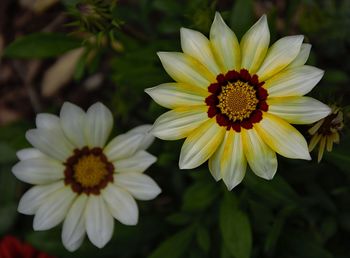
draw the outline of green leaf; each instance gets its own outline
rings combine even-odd
[[[45,58],[58,56],[68,51],[81,46],[81,41],[77,39],[67,36],[63,34],[53,33],[45,33],[41,32],[28,35],[22,37],[17,39],[8,46],[4,51],[4,56],[14,58]]]
[[[210,249],[210,236],[207,228],[203,227],[204,226],[200,226],[197,228],[196,235],[196,239],[199,246],[205,253],[209,253],[208,252]]]
[[[180,213],[176,213],[169,215],[166,219],[166,221],[174,225],[183,225],[187,224],[191,221],[191,217],[187,214],[186,213],[182,213],[178,212]]]
[[[222,236],[225,245],[230,254],[236,258],[250,258],[252,246],[252,233],[251,229],[250,222],[246,214],[240,210],[231,196],[227,194],[221,203],[219,223]]]
[[[253,1],[251,0],[236,0],[231,13],[231,20],[230,18],[231,27],[234,31],[238,38],[241,38],[246,31],[247,31],[252,24],[254,15],[253,14]]]
[[[18,158],[16,158],[16,153],[14,149],[6,143],[0,142],[0,163],[9,163],[14,161]]]
[[[0,235],[1,235],[7,231],[13,224],[16,218],[17,214],[17,204],[13,203],[11,203],[0,207]]]
[[[193,238],[194,234],[195,227],[192,225],[179,232],[167,239],[163,242],[160,245],[148,258],[177,258],[184,257],[183,255],[190,245],[191,242]]]

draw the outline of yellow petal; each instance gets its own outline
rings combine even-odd
[[[306,62],[309,56],[311,49],[311,44],[303,43],[301,46],[300,51],[296,58],[284,69],[287,69],[292,68],[304,65]]]

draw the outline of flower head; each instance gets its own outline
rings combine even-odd
[[[36,129],[29,130],[26,134],[26,138],[34,147],[19,151],[17,155],[20,160],[12,169],[15,176],[24,182],[36,185],[24,194],[19,203],[18,211],[24,214],[31,215],[35,214],[33,226],[35,230],[47,230],[57,225],[63,221],[62,240],[65,247],[72,252],[82,244],[86,232],[93,245],[102,248],[112,237],[114,225],[113,217],[125,225],[136,225],[138,220],[138,208],[134,199],[147,200],[155,198],[161,191],[157,184],[148,176],[142,173],[152,164],[156,161],[155,157],[145,151],[153,141],[154,137],[147,133],[151,126],[143,125],[116,137],[106,144],[113,125],[113,118],[111,112],[101,103],[94,104],[85,112],[75,104],[65,103],[62,108],[59,117],[49,114],[38,114],[36,120]]]
[[[284,37],[269,47],[270,37],[266,16],[262,16],[245,34],[239,43],[234,33],[225,23],[219,13],[216,13],[214,21],[211,27],[209,40],[201,33],[193,30],[182,28],[180,34],[183,53],[171,52],[158,52],[159,57],[166,71],[176,82],[162,84],[145,91],[159,104],[172,110],[160,116],[155,122],[152,133],[159,138],[167,140],[174,140],[187,137],[181,149],[179,165],[183,170],[197,167],[209,159],[209,169],[216,180],[222,179],[230,190],[243,180],[247,162],[255,174],[266,179],[272,179],[277,169],[276,152],[288,158],[310,159],[306,141],[302,135],[290,124],[307,124],[312,123],[328,115],[330,111],[329,107],[312,98],[303,96],[312,90],[322,77],[324,72],[316,67],[305,65],[312,45],[303,43],[303,35]]]

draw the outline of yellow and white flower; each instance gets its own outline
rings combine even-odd
[[[247,162],[256,175],[266,179],[272,179],[277,169],[276,152],[288,158],[310,159],[307,143],[302,135],[290,124],[310,124],[328,115],[331,111],[328,106],[310,97],[303,96],[312,90],[325,73],[316,67],[305,65],[312,45],[303,43],[304,37],[300,35],[284,37],[269,47],[270,35],[266,15],[262,16],[245,34],[239,43],[234,33],[225,23],[218,12],[211,27],[209,41],[202,33],[182,27],[180,34],[183,53],[175,52],[159,52],[158,55],[166,71],[176,82],[162,84],[145,90],[157,103],[172,110],[160,116],[155,122],[152,132],[156,137],[166,140],[175,140],[187,137],[181,149],[179,164],[181,169],[189,169],[197,167],[209,159],[209,169],[216,180],[223,179],[229,190],[241,182],[245,174]]]
[[[60,117],[49,114],[38,114],[36,118],[36,129],[29,130],[26,134],[26,138],[35,147],[21,150],[16,154],[20,160],[12,169],[15,176],[20,180],[35,186],[28,190],[20,200],[18,211],[24,214],[35,215],[33,224],[34,230],[47,230],[57,225],[63,221],[62,240],[65,247],[71,251],[77,250],[82,243],[86,234],[94,245],[101,248],[111,239],[114,229],[114,218],[126,225],[135,225],[138,221],[138,208],[135,199],[142,200],[150,200],[156,197],[161,191],[157,184],[148,176],[142,173],[152,164],[156,161],[155,157],[145,151],[155,139],[149,133],[150,125],[139,126],[128,132],[116,137],[106,144],[113,125],[113,118],[111,112],[101,103],[94,104],[85,113],[79,106],[66,102],[61,109]]]

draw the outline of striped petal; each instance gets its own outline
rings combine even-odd
[[[310,97],[300,97],[295,97],[271,98],[268,99],[269,110],[268,112],[281,118],[292,124],[310,124],[315,122],[325,117],[330,114],[331,110],[328,106],[317,100]]]
[[[214,20],[210,30],[210,41],[212,46],[213,52],[215,56],[222,68],[222,72],[226,72],[230,70],[240,70],[241,56],[239,43],[236,36],[232,30],[226,25],[220,14],[216,12]]]
[[[217,124],[215,118],[214,118],[207,121],[189,135],[182,146],[180,155],[179,166],[182,169],[191,169],[197,167],[209,159],[216,150],[221,143],[224,137],[226,129],[222,127]]]
[[[219,74],[220,70],[216,62],[212,52],[209,40],[201,33],[197,31],[185,28],[180,28],[181,46],[184,53],[196,59],[210,71],[214,74]]]
[[[228,190],[232,190],[236,186],[243,180],[245,174],[246,168],[246,161],[243,150],[243,145],[242,138],[240,133],[236,133],[232,130],[226,132],[225,137],[223,141],[220,146],[209,160],[209,168],[211,172],[216,180],[222,178],[226,185]]]
[[[303,66],[306,62],[309,57],[311,49],[311,44],[303,43],[301,46],[300,51],[296,58],[286,67],[288,69],[300,66]]]
[[[177,107],[197,105],[203,105],[205,99],[208,95],[207,91],[201,88],[194,86],[187,85],[182,83],[166,83],[155,87],[146,89],[145,92],[152,97],[152,99],[160,105],[164,107],[172,109]]]
[[[310,92],[316,84],[320,81],[324,74],[324,71],[315,67],[305,65],[285,70],[281,72],[274,76],[270,79],[265,82],[264,86],[268,91],[269,97],[277,97],[298,96],[302,96]]]
[[[276,153],[268,146],[264,142],[259,136],[255,129],[249,130],[242,130],[242,137],[245,157],[246,157],[249,165],[253,172],[258,176],[265,179],[270,180],[273,178],[277,170],[277,162]]]
[[[187,137],[190,133],[204,122],[209,119],[207,113],[208,107],[203,105],[204,106],[192,106],[180,108],[175,109],[167,112],[162,115],[156,120],[152,129],[151,133],[157,137],[164,140],[175,140]]]
[[[288,158],[304,159],[309,160],[311,159],[308,149],[307,143],[305,139],[295,128],[285,121],[273,115],[268,113],[264,113],[263,118],[260,122],[254,125],[257,131],[260,136],[265,142],[272,149],[281,155]]]
[[[16,155],[17,156],[19,160],[25,160],[30,159],[43,157],[47,157],[47,156],[38,150],[34,148],[26,148],[17,152]]]
[[[140,150],[133,155],[124,159],[119,160],[113,163],[116,172],[121,173],[141,173],[143,172],[154,163],[156,162],[157,158],[154,156],[143,150]]]
[[[58,117],[56,115],[44,113],[41,113],[36,116],[36,127],[39,128],[50,130],[54,130],[58,128],[60,128],[60,121]]]
[[[141,134],[143,135],[143,139],[139,145],[138,150],[145,150],[150,147],[150,146],[154,141],[155,138],[150,132],[152,128],[152,125],[148,124],[143,125],[139,126],[138,126],[128,131],[126,134],[130,136],[132,135]]]
[[[304,36],[300,35],[294,36],[288,36],[280,39],[273,44],[269,50],[261,66],[257,72],[260,81],[264,81],[280,71],[293,61],[296,58],[300,51],[301,46]]]
[[[198,61],[190,56],[182,53],[172,52],[158,52],[158,55],[166,72],[177,82],[180,82],[200,87],[206,89],[210,84],[216,80],[216,76],[217,75],[213,74]]]
[[[241,68],[245,68],[252,74],[256,73],[258,69],[263,61],[267,52],[270,40],[270,34],[268,26],[267,21],[266,15],[263,15],[245,34],[242,38],[240,43],[242,63],[241,61]]]

